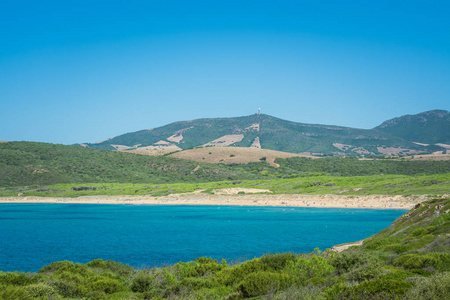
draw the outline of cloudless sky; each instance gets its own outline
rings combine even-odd
[[[391,118],[436,109],[450,110],[450,1],[383,0],[327,1],[202,0],[196,1],[136,1],[54,0],[28,1],[0,1],[0,140],[22,140],[69,144],[84,142],[94,142],[129,132],[162,126],[172,122],[200,118],[233,117],[254,114],[260,106],[263,113],[297,122],[336,125],[370,129]]]

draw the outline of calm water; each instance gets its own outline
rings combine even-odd
[[[119,261],[137,267],[152,267],[180,261],[189,261],[201,256],[230,260],[241,259],[248,259],[268,253],[291,252],[301,253],[312,252],[316,246],[323,250],[337,244],[359,240],[374,234],[387,227],[405,211],[395,210],[259,207],[213,206],[160,206],[65,204],[0,204],[0,271],[29,271],[34,272],[54,261],[67,260],[84,263],[97,258]]]

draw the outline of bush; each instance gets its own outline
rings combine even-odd
[[[107,264],[101,259],[96,259],[92,261],[87,263],[86,265],[89,267],[93,268],[97,268],[104,269],[108,268]]]
[[[31,283],[31,279],[27,277],[24,273],[18,272],[5,272],[7,273],[0,272],[0,284],[7,285],[14,285],[19,286],[26,285]]]
[[[324,258],[319,256],[315,256],[309,259],[298,259],[296,262],[290,261],[288,265],[289,265],[288,270],[297,276],[302,281],[316,277],[320,277],[322,278],[331,275],[334,270],[334,267],[328,263],[328,261]]]
[[[359,282],[373,279],[378,278],[387,273],[388,271],[383,268],[383,264],[379,262],[377,262],[377,263],[360,265],[360,267],[353,269],[345,275],[345,279],[352,281],[357,281]]]
[[[211,258],[201,257],[190,263],[182,263],[176,264],[183,277],[193,277],[202,276],[209,272],[214,273],[221,270],[227,264],[219,264],[218,261]]]
[[[94,291],[99,291],[108,294],[112,294],[120,290],[121,290],[122,286],[120,282],[114,279],[108,278],[101,278],[97,280],[89,283],[88,288]]]
[[[24,288],[24,289],[28,295],[34,298],[46,298],[50,296],[55,294],[56,292],[54,288],[46,284],[42,283],[38,283],[36,284],[32,284],[25,287]]]
[[[133,292],[137,292],[142,293],[149,290],[153,287],[153,284],[154,276],[143,272],[139,272],[132,280],[131,285],[130,287]]]
[[[279,271],[284,269],[290,260],[291,261],[295,261],[299,258],[296,254],[290,253],[283,253],[279,254],[265,255],[260,258],[260,262],[264,265],[264,269],[266,270]]]
[[[218,282],[224,285],[232,285],[240,282],[249,274],[255,272],[265,271],[266,265],[258,258],[251,260],[246,262],[240,265],[235,266],[231,269],[225,269],[215,274],[215,277]]]
[[[218,287],[218,283],[209,278],[185,278],[181,281],[181,285],[190,289],[197,290],[203,288],[211,288]]]
[[[267,299],[280,300],[290,300],[294,299],[311,300],[326,300],[324,293],[321,288],[313,285],[309,285],[305,287],[292,286],[283,291],[276,294],[271,298],[267,297]]]
[[[0,299],[11,300],[25,300],[32,299],[26,292],[23,287],[13,286],[6,286],[0,290]]]
[[[241,283],[239,288],[245,297],[254,297],[267,294],[270,291],[277,291],[290,285],[291,281],[288,275],[264,271],[262,272],[255,272],[247,275]]]
[[[121,276],[125,276],[130,275],[133,270],[133,269],[131,266],[123,264],[123,263],[107,260],[105,263],[108,269],[112,272]]]
[[[398,266],[402,266],[408,269],[417,269],[426,267],[443,268],[450,264],[450,253],[429,253],[427,254],[410,254],[404,255],[397,259],[394,264]]]
[[[401,280],[390,280],[383,278],[373,280],[364,282],[358,285],[350,287],[340,286],[340,291],[337,293],[338,294],[329,299],[344,299],[348,300],[371,299],[398,299],[404,295],[407,290],[411,287],[412,283],[410,282],[405,282]]]
[[[335,254],[329,261],[331,265],[335,268],[338,274],[343,274],[349,271],[351,268],[358,267],[367,262],[367,257],[364,252],[358,251],[353,251],[349,250],[351,251],[346,251]]]
[[[77,287],[75,283],[62,280],[56,280],[51,282],[51,286],[57,291],[57,293],[64,297],[70,298],[71,297],[79,296],[79,294],[77,291]]]
[[[46,266],[39,270],[39,273],[47,274],[56,273],[60,273],[65,272],[69,273],[82,275],[84,277],[89,277],[90,275],[94,275],[94,273],[85,265],[79,263],[75,263],[68,261],[61,261],[59,262],[54,262],[47,266]]]
[[[414,286],[405,294],[405,299],[412,299],[435,300],[446,299],[450,293],[450,272],[444,273],[438,273],[428,278],[422,278],[415,282]]]

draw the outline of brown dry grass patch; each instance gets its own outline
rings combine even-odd
[[[171,154],[172,157],[191,160],[199,162],[232,164],[233,163],[245,164],[251,162],[259,162],[264,156],[270,165],[278,167],[278,165],[273,161],[277,158],[300,157],[307,157],[316,158],[316,157],[299,154],[256,148],[234,147],[206,147],[204,148],[198,148],[181,151]]]

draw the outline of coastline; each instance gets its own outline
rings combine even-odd
[[[431,198],[426,195],[405,196],[397,195],[390,196],[386,195],[346,196],[340,195],[313,195],[291,194],[282,194],[270,195],[266,194],[228,195],[221,195],[198,193],[188,193],[186,194],[174,194],[160,197],[124,195],[120,196],[84,196],[75,198],[57,197],[39,197],[35,196],[15,197],[0,197],[0,203],[45,203],[80,204],[118,204],[151,205],[209,205],[262,206],[295,207],[349,208],[372,209],[403,209],[408,210],[418,204]]]

